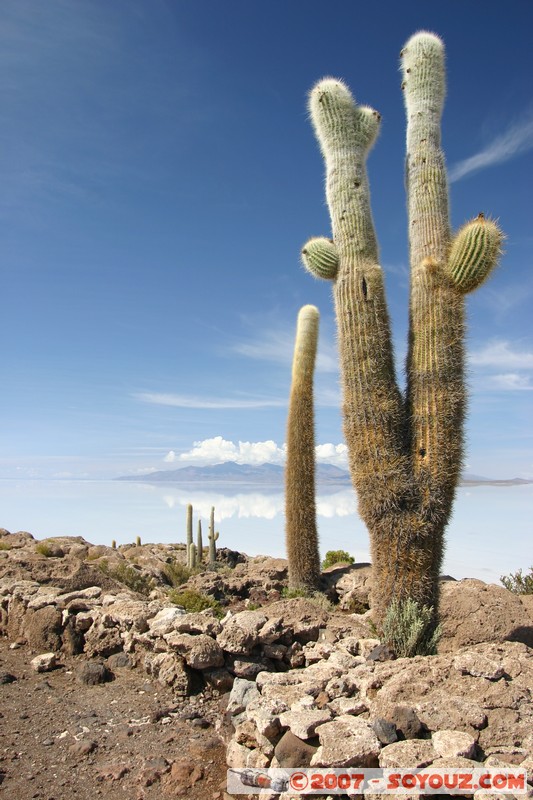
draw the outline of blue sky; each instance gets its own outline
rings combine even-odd
[[[303,304],[315,303],[321,311],[321,340],[316,382],[316,436],[321,459],[343,464],[334,317],[329,284],[313,281],[300,266],[299,250],[309,236],[329,234],[321,157],[307,117],[306,94],[324,74],[345,79],[360,102],[376,107],[383,117],[381,134],[368,162],[372,196],[400,374],[406,347],[408,281],[405,200],[403,181],[405,122],[398,67],[400,47],[418,28],[433,30],[445,39],[448,61],[448,92],[443,125],[443,142],[450,170],[452,219],[455,227],[482,211],[498,218],[507,235],[506,253],[494,278],[469,299],[469,368],[468,471],[484,475],[533,477],[532,431],[533,347],[530,312],[533,295],[531,178],[533,174],[532,6],[529,0],[448,3],[279,0],[4,0],[0,6],[0,80],[2,100],[0,139],[0,212],[2,227],[2,364],[0,477],[106,477],[229,459],[243,462],[282,461],[296,313]]]

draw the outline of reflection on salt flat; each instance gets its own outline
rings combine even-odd
[[[138,534],[144,542],[185,542],[186,504],[193,504],[196,520],[199,516],[207,523],[213,505],[220,534],[219,545],[255,555],[283,556],[285,552],[284,497],[281,487],[260,491],[256,486],[148,484],[113,481],[80,481],[0,480],[0,526],[12,531],[28,530],[38,539],[54,536],[81,536],[95,544],[110,544],[113,538],[120,544],[134,541]],[[465,487],[458,490],[452,518],[446,530],[446,548],[443,572],[457,577],[475,577],[498,583],[501,575],[530,567],[533,508],[533,485],[503,487],[485,486]],[[348,550],[357,561],[369,561],[369,535],[358,514],[356,497],[350,487],[322,487],[318,486],[317,517],[321,553],[338,549]]]
[[[208,520],[212,506],[215,506],[215,520],[219,522],[235,518],[243,519],[250,518],[260,518],[271,520],[284,514],[284,494],[280,491],[267,494],[258,492],[244,492],[229,495],[218,491],[179,490],[169,491],[167,486],[161,498],[169,509],[173,509],[192,504],[196,515]],[[318,496],[316,501],[317,515],[325,518],[344,517],[357,512],[357,502],[353,489],[344,489],[337,492]]]

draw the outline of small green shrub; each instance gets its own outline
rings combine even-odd
[[[507,576],[503,576],[499,579],[505,588],[514,593],[524,595],[528,595],[533,594],[533,566],[531,566],[529,575],[523,575],[521,569]]]
[[[164,564],[163,571],[170,583],[171,587],[178,587],[185,583],[194,573],[194,571],[178,561],[172,561],[172,562]]]
[[[36,552],[48,558],[54,556],[54,552],[50,545],[46,541],[42,541],[37,544],[35,548]]]
[[[153,587],[153,580],[140,572],[130,565],[123,563],[119,563],[111,567],[106,559],[102,559],[98,565],[102,572],[111,578],[126,585],[131,590],[144,595],[148,595],[151,591]]]
[[[382,641],[390,647],[398,658],[420,655],[432,655],[436,653],[438,642],[442,634],[441,625],[435,626],[432,607],[424,606],[420,607],[415,601],[410,598],[402,602],[395,599],[389,607],[383,625]]]
[[[334,565],[342,563],[353,564],[355,559],[346,551],[342,550],[337,550],[335,551],[328,551],[325,555],[324,559],[322,563],[322,569],[325,569]]]
[[[283,588],[281,594],[282,598],[287,599],[304,598],[312,602],[320,608],[327,611],[333,610],[334,606],[323,593],[317,591],[313,592],[309,592],[304,589],[298,588],[293,589]]]
[[[6,551],[11,549],[11,545],[8,542],[0,541],[0,550]]]
[[[217,616],[222,617],[224,613],[219,601],[212,597],[191,589],[188,589],[181,592],[175,590],[171,590],[168,595],[169,600],[174,604],[182,607],[188,612],[199,612],[208,609],[212,609]]]
[[[304,589],[300,588],[288,589],[290,588],[286,587],[282,589],[281,594],[282,598],[287,599],[292,599],[301,597],[308,598],[310,597],[310,593]]]

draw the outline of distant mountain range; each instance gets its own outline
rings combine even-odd
[[[192,466],[171,470],[156,471],[142,475],[117,477],[116,480],[149,483],[209,483],[224,484],[231,483],[249,485],[274,486],[278,487],[284,484],[284,467],[272,464],[252,465],[241,465],[234,462],[226,462],[221,464],[200,467]],[[348,472],[332,465],[326,464],[318,464],[316,468],[316,482],[321,485],[328,485],[351,486],[351,479]],[[518,478],[498,480],[465,473],[462,478],[461,485],[466,486],[486,485],[501,486],[528,484],[533,482]]]

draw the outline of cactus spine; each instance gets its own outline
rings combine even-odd
[[[365,159],[376,137],[381,116],[374,110],[356,104],[345,84],[328,77],[317,84],[310,94],[311,119],[326,163],[326,191],[338,264],[332,275],[342,373],[344,430],[349,450],[350,471],[359,496],[359,510],[369,529],[373,567],[373,604],[376,621],[381,624],[391,603],[413,600],[421,607],[438,608],[438,580],[443,554],[444,530],[449,518],[462,463],[462,432],[466,395],[464,385],[464,294],[483,282],[497,263],[503,236],[496,224],[479,217],[452,237],[449,221],[447,179],[440,143],[440,122],[445,92],[444,47],[439,37],[422,31],[411,38],[401,53],[407,118],[407,181],[411,275],[409,349],[407,363],[407,390],[404,398],[396,385],[389,321],[372,217]],[[303,248],[304,265],[318,277],[324,277],[323,254],[318,258],[314,239]]]
[[[208,535],[209,545],[209,564],[214,565],[216,561],[216,542],[219,537],[219,533],[215,531],[215,522],[214,518],[215,514],[215,510],[213,506],[211,509],[209,531]]]
[[[316,307],[307,304],[299,311],[292,369],[292,376],[287,427],[287,458],[285,476],[286,546],[289,568],[289,588],[316,592],[320,583],[320,563],[316,522],[315,493],[315,462],[313,380],[318,337],[319,313]]]
[[[202,532],[202,528],[201,519],[198,519],[197,538],[196,552],[197,560],[197,564],[201,564],[203,560],[203,547]]]
[[[187,505],[186,522],[186,544],[188,549],[193,540],[193,506],[190,504]]]

